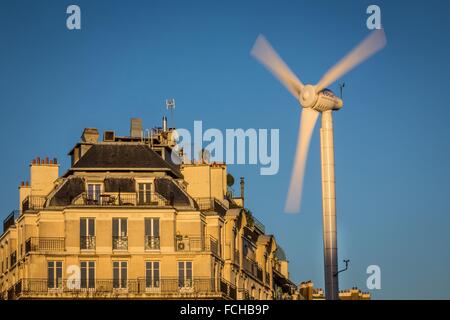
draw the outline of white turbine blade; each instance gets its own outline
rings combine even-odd
[[[295,75],[278,55],[268,42],[263,35],[259,35],[251,51],[251,55],[261,62],[265,66],[276,76],[291,93],[294,97],[298,99],[301,91],[304,85]]]
[[[356,47],[339,62],[328,71],[322,78],[316,86],[316,92],[323,90],[356,66],[383,48],[386,44],[386,39],[385,34],[383,29],[379,29],[374,31],[367,37]]]
[[[319,113],[313,109],[307,108],[303,108],[302,111],[298,136],[297,146],[294,165],[290,183],[290,185],[285,207],[285,212],[291,213],[295,213],[299,211],[300,207],[304,174],[310,142],[311,138]]]

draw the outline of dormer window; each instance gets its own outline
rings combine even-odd
[[[138,201],[139,205],[151,204],[151,183],[138,183]]]
[[[97,183],[88,183],[87,186],[87,197],[88,201],[94,203],[94,204],[99,203],[101,191],[101,184]]]

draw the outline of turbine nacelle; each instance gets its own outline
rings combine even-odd
[[[338,97],[329,89],[324,89],[318,93],[316,93],[316,87],[312,85],[308,84],[303,87],[300,93],[299,98],[300,105],[304,108],[310,108],[319,112],[330,110],[339,110],[343,105],[343,101]]]

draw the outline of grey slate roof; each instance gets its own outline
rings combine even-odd
[[[173,176],[178,178],[183,177],[178,167],[166,161],[148,146],[143,144],[125,144],[115,143],[113,144],[95,144],[73,165],[72,169],[94,169],[98,168],[109,169],[126,169],[147,168],[156,171],[166,171]]]

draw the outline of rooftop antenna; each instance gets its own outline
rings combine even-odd
[[[166,99],[166,109],[170,110],[171,120],[172,123],[174,128],[175,128],[174,115],[173,113],[175,108],[175,99],[171,98],[170,99]]]
[[[345,82],[341,82],[343,83],[339,83],[340,91],[340,98],[343,99],[343,89],[345,86]]]
[[[347,259],[342,261],[345,263],[345,268],[336,272],[334,276],[337,277],[339,273],[346,272],[344,271],[348,270],[348,265],[350,261],[351,260]]]

